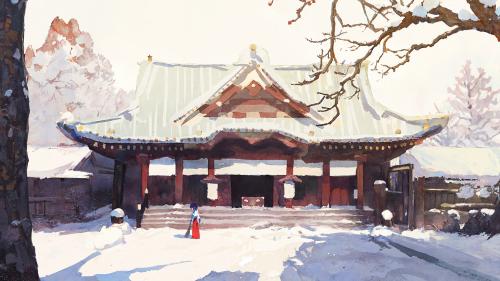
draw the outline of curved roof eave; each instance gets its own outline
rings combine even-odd
[[[217,129],[202,137],[195,137],[176,139],[167,139],[163,140],[153,139],[129,138],[125,139],[112,137],[103,136],[87,131],[82,132],[78,130],[79,123],[74,123],[70,124],[59,122],[58,127],[65,135],[73,140],[81,143],[85,139],[91,140],[96,142],[105,143],[120,143],[124,144],[131,143],[150,143],[152,142],[160,144],[197,144],[209,142],[213,139],[220,133],[224,132],[247,133],[278,133],[282,135],[301,142],[310,144],[329,143],[361,143],[394,142],[408,140],[417,140],[427,138],[440,132],[444,128],[440,125],[434,125],[424,131],[420,131],[411,135],[374,137],[372,136],[360,136],[356,138],[325,138],[321,139],[311,137],[307,139],[285,131],[277,129],[272,130],[256,129],[249,129],[229,128]]]

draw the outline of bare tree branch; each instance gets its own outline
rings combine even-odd
[[[441,41],[457,33],[467,30],[474,30],[493,35],[500,42],[500,17],[496,15],[496,6],[487,7],[478,0],[466,0],[467,4],[472,12],[468,20],[454,11],[440,5],[430,7],[424,5],[425,0],[333,0],[330,9],[330,32],[324,33],[322,38],[316,39],[306,39],[310,42],[321,45],[328,44],[327,48],[321,48],[318,57],[318,61],[308,79],[296,83],[296,85],[303,85],[312,83],[331,70],[334,66],[338,64],[342,46],[350,52],[355,59],[348,67],[349,71],[345,73],[339,82],[340,86],[335,92],[327,93],[317,93],[320,97],[318,102],[312,104],[309,106],[317,106],[329,101],[333,104],[329,106],[322,106],[320,112],[336,110],[332,120],[320,125],[325,125],[333,123],[340,113],[338,106],[340,100],[347,92],[347,86],[354,90],[348,97],[359,95],[360,89],[357,85],[357,78],[361,70],[362,64],[372,56],[376,56],[372,67],[383,76],[395,71],[409,62],[413,53],[422,49],[431,48]],[[406,30],[413,31],[420,23],[429,25],[442,24],[450,28],[436,35],[427,43],[424,39],[416,43],[410,43],[408,47],[395,49],[391,43],[394,37]],[[349,21],[341,8],[341,3],[346,5],[356,3],[361,20]],[[301,19],[304,9],[316,3],[314,0],[296,0],[301,4],[296,11],[296,16],[287,23],[292,24]],[[267,4],[272,5],[275,0],[270,0]]]

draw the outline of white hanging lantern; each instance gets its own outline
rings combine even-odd
[[[284,198],[289,199],[293,199],[295,196],[295,182],[291,180],[288,180],[284,182]]]
[[[216,183],[208,183],[207,186],[207,198],[210,200],[217,200],[218,198],[218,184]]]

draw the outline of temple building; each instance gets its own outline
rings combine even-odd
[[[323,93],[330,93],[339,88],[339,81],[353,70],[349,65],[336,65],[312,84],[300,85],[295,84],[310,77],[313,65],[270,65],[266,51],[252,45],[249,51],[243,53],[237,63],[229,65],[171,64],[153,61],[152,57],[141,63],[136,88],[137,106],[112,118],[59,124],[60,129],[70,138],[115,161],[113,188],[113,207],[123,207],[130,216],[134,215],[135,208],[147,191],[151,204],[157,205],[196,202],[201,205],[242,207],[242,197],[263,198],[265,207],[315,205],[319,206],[352,205],[360,208],[373,205],[373,185],[375,180],[390,180],[390,161],[430,136],[440,132],[447,122],[447,116],[408,117],[391,111],[375,101],[369,85],[367,65],[363,66],[354,86],[347,86],[347,92],[338,102],[339,115],[332,124],[319,127],[337,114],[337,110],[324,111],[323,107],[332,106],[330,99],[316,106]]]

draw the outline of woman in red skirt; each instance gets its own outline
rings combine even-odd
[[[198,210],[198,207],[196,203],[192,203],[191,202],[190,207],[192,210],[191,222],[192,224],[192,239],[200,239],[199,225],[201,221]]]

